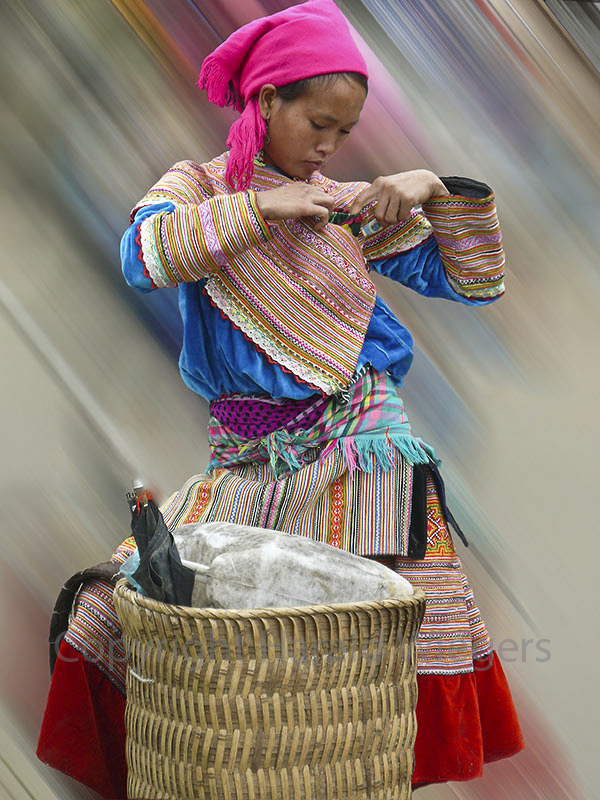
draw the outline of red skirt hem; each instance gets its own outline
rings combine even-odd
[[[506,678],[498,657],[493,651],[488,657],[474,662],[475,672],[455,675],[418,675],[417,734],[415,745],[415,768],[412,781],[413,788],[430,783],[470,780],[481,776],[484,764],[514,755],[524,748],[524,741]]]
[[[125,753],[125,698],[99,669],[63,640],[61,644],[51,683],[36,753],[40,760],[95,790],[104,797],[113,800],[127,800],[126,786],[127,772]]]
[[[523,749],[524,742],[506,679],[498,658],[494,653],[476,663],[474,673],[454,675],[418,675],[417,733],[415,745],[415,768],[412,781],[413,789],[431,783],[469,780],[481,776],[483,764],[511,756]],[[96,666],[63,641],[51,685],[37,749],[39,759],[95,790],[109,800],[126,800],[125,728],[124,724],[125,698]]]

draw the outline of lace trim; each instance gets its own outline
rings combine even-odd
[[[257,327],[255,323],[248,319],[231,300],[227,293],[211,278],[206,284],[205,288],[211,299],[220,310],[241,330],[246,334],[249,339],[277,363],[287,368],[303,380],[315,386],[328,395],[332,395],[344,388],[342,384],[337,382],[330,377],[316,371],[300,361],[293,358],[282,349],[264,332]]]
[[[152,281],[158,288],[171,287],[177,285],[166,272],[162,264],[156,240],[155,231],[155,223],[157,214],[143,220],[140,225],[140,239],[143,257],[148,273]]]

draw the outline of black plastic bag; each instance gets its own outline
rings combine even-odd
[[[140,561],[138,568],[132,577],[146,593],[147,597],[169,604],[190,606],[194,581],[194,571],[182,564],[173,536],[167,527],[160,511],[149,493],[143,491],[140,495],[134,494],[128,495],[132,516],[131,529],[137,545]]]

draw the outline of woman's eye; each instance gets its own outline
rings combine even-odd
[[[312,121],[311,122],[312,126],[317,130],[322,130],[326,127],[325,126],[319,125],[316,123]]]
[[[340,130],[340,133],[344,135],[349,135],[351,131],[347,130]]]

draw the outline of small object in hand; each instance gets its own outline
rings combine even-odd
[[[347,228],[354,236],[358,236],[360,232],[362,224],[361,214],[353,214],[342,211],[333,211],[329,219],[329,223],[335,224]]]
[[[383,227],[375,218],[365,225],[362,229],[363,235],[368,236],[379,231]]]

